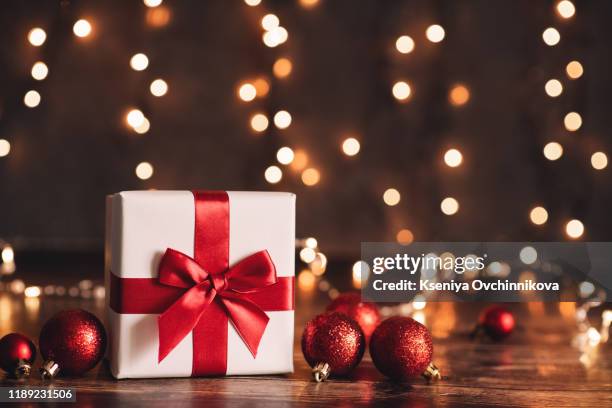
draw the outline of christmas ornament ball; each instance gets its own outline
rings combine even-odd
[[[18,333],[10,333],[0,339],[0,367],[11,376],[17,377],[28,376],[32,365],[36,357],[36,349],[30,338]]]
[[[345,376],[354,369],[362,359],[365,349],[365,340],[363,332],[357,323],[344,314],[335,312],[318,315],[308,322],[303,332],[301,344],[304,356],[309,365],[315,369],[320,368],[324,373],[313,372],[317,381],[323,381],[328,375],[337,376]],[[322,378],[317,378],[317,374],[321,374]],[[327,365],[327,371],[323,366]]]
[[[370,344],[370,354],[376,368],[388,377],[398,380],[404,380],[415,376],[424,374],[430,367],[435,368],[432,364],[433,346],[431,335],[426,327],[410,317],[403,317],[397,316],[385,320],[377,327],[372,336]],[[432,376],[439,376],[437,370]]]
[[[485,309],[482,313],[480,317],[479,325],[489,337],[495,340],[501,340],[509,336],[515,328],[515,320],[513,314],[505,308],[501,306],[492,306]]]
[[[380,322],[380,314],[377,304],[362,301],[361,296],[358,292],[347,292],[340,295],[329,304],[326,310],[328,312],[337,312],[344,313],[357,322],[363,331],[367,342],[369,340],[372,334]]]
[[[81,375],[95,366],[103,357],[106,347],[107,340],[105,330],[99,319],[92,314],[80,309],[61,311],[49,319],[42,328],[39,341],[40,351],[45,361],[41,370],[43,376],[54,377],[58,371],[65,375]]]

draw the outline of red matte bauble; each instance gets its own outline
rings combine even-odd
[[[332,302],[328,306],[326,310],[328,312],[339,312],[347,315],[358,323],[363,331],[367,342],[368,341],[381,320],[378,306],[374,303],[362,301],[360,294],[355,292],[348,292],[340,295]]]
[[[39,343],[41,353],[44,359],[58,364],[60,373],[66,375],[80,375],[93,368],[102,358],[106,348],[107,340],[105,330],[99,319],[92,314],[83,310],[78,309],[59,312],[46,322],[41,331]]]
[[[491,306],[483,311],[480,318],[479,324],[487,335],[491,337],[494,340],[501,340],[509,336],[515,328],[515,320],[513,314],[505,308],[500,306]]]
[[[406,379],[423,374],[431,362],[433,353],[433,345],[431,335],[426,327],[410,317],[398,317],[389,318],[381,323],[373,333],[370,344],[370,354],[377,369],[390,378],[398,380]]]
[[[344,314],[340,313],[326,313],[317,316],[307,323],[303,333],[301,345],[304,356],[309,365],[313,367],[321,362],[329,364],[332,376],[342,376],[348,374],[358,365],[362,358],[365,350],[365,336],[357,323]]]
[[[1,338],[0,341],[0,367],[9,374],[13,375],[21,361],[30,365],[33,363],[36,357],[36,348],[30,339],[23,335],[18,333],[11,333]]]

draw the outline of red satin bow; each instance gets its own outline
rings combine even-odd
[[[177,346],[179,342],[195,328],[207,307],[213,302],[219,303],[254,357],[256,356],[259,344],[269,320],[265,312],[243,294],[256,292],[277,282],[276,269],[267,251],[260,251],[242,260],[225,271],[215,274],[209,273],[191,257],[172,249],[168,249],[159,264],[159,281],[162,285],[189,289],[158,317],[159,337],[159,348],[158,361],[160,362]]]

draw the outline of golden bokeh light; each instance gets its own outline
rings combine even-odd
[[[311,291],[315,289],[316,285],[316,277],[309,269],[303,269],[298,275],[298,286],[300,290],[305,291]]]
[[[319,0],[299,0],[300,5],[306,9],[309,9],[314,7],[318,5],[319,4]]]
[[[301,260],[305,263],[309,263],[313,262],[316,258],[316,252],[313,248],[307,247],[300,249],[299,255]]]
[[[304,243],[306,247],[314,249],[318,247],[318,242],[316,238],[313,237],[309,237],[305,239]]]
[[[29,286],[31,287],[26,287],[24,290],[24,296],[28,298],[35,298],[40,296],[41,294],[41,288],[37,286]]]
[[[92,30],[92,27],[89,21],[85,19],[79,19],[73,26],[73,33],[78,37],[83,38],[89,36]]]
[[[146,23],[150,26],[156,28],[164,27],[170,22],[171,15],[170,9],[164,6],[159,6],[154,8],[149,8],[146,13]]]
[[[48,73],[48,69],[47,65],[43,62],[42,61],[38,61],[32,66],[31,73],[32,77],[37,80],[43,80],[47,77]]]
[[[561,38],[560,33],[555,28],[551,27],[545,29],[542,34],[543,41],[544,41],[546,45],[551,46],[558,44]]]
[[[0,256],[0,260],[1,259],[3,263],[9,263],[14,262],[14,252],[13,248],[9,245],[5,245],[2,249]]]
[[[45,42],[46,38],[46,32],[41,28],[37,27],[30,30],[27,37],[31,45],[36,46],[40,46]]]
[[[598,170],[602,170],[606,168],[608,164],[608,162],[607,155],[603,152],[595,152],[591,157],[591,164],[594,169]]]
[[[454,106],[460,106],[464,105],[469,101],[470,97],[470,91],[465,85],[461,84],[455,84],[451,89],[449,93],[449,99],[450,103]]]
[[[265,114],[259,113],[257,113],[252,116],[250,122],[251,127],[254,131],[258,132],[262,132],[266,130],[267,129],[269,125],[269,121]]]
[[[267,182],[271,184],[275,184],[281,181],[282,177],[282,170],[277,166],[272,165],[268,167],[265,171],[264,176]]]
[[[453,215],[457,213],[459,209],[459,204],[457,200],[455,198],[451,197],[445,197],[440,204],[441,210],[445,215]]]
[[[320,173],[317,169],[313,168],[308,168],[302,172],[301,178],[303,183],[307,186],[313,186],[319,183],[320,179]]]
[[[143,0],[143,3],[148,7],[154,8],[152,7],[157,7],[162,4],[163,0]]]
[[[168,86],[165,80],[158,78],[151,82],[150,86],[150,90],[151,94],[157,97],[159,97],[163,96],[167,93],[168,89]]]
[[[582,119],[579,113],[575,112],[571,112],[567,114],[566,114],[564,118],[564,124],[565,128],[569,131],[577,131],[582,125]]]
[[[385,204],[389,206],[393,206],[397,205],[400,201],[401,200],[401,196],[398,190],[394,188],[389,188],[384,192],[383,196],[383,200]]]
[[[582,64],[578,61],[574,60],[574,61],[569,62],[566,67],[566,72],[569,78],[572,79],[577,79],[581,77],[583,75],[584,71]]]
[[[137,166],[135,170],[135,173],[138,178],[142,180],[146,180],[151,178],[153,176],[154,170],[153,166],[148,162],[142,162],[137,165]]]
[[[571,1],[567,0],[563,0],[559,2],[558,2],[556,6],[557,13],[564,19],[568,19],[574,16],[576,11],[574,5]]]
[[[286,147],[281,147],[277,152],[276,156],[279,163],[286,165],[290,164],[294,159],[295,155],[293,150],[289,147],[284,146]]]
[[[411,230],[407,229],[401,229],[396,235],[396,239],[399,244],[404,245],[408,245],[414,241],[414,236]]]
[[[5,157],[10,153],[11,147],[10,143],[8,140],[4,139],[0,139],[0,159],[1,157]]]
[[[410,36],[406,35],[401,35],[396,41],[395,46],[398,52],[405,54],[411,53],[414,49],[415,45],[414,41]]]
[[[143,112],[138,109],[133,109],[128,112],[126,116],[126,120],[127,124],[133,128],[134,128],[138,127],[142,125],[145,119]]]
[[[350,156],[354,156],[358,154],[360,150],[360,143],[356,138],[350,137],[344,140],[342,144],[342,150],[345,155]]]
[[[33,90],[29,90],[24,96],[24,103],[27,107],[32,108],[36,107],[40,104],[41,100],[41,96],[37,91]]]
[[[395,98],[400,101],[405,101],[410,97],[411,93],[411,88],[410,86],[407,82],[403,81],[398,81],[393,85],[392,89],[392,93]]]
[[[250,83],[244,83],[239,87],[238,91],[238,95],[241,100],[247,102],[254,100],[257,95],[257,91],[254,85]]]
[[[278,78],[284,78],[288,77],[291,73],[292,69],[292,62],[287,58],[283,57],[276,60],[273,66],[273,71],[274,75]]]
[[[281,110],[276,113],[273,118],[274,124],[278,129],[284,129],[288,128],[291,124],[292,122],[292,118],[290,114],[290,113],[285,110]]]
[[[276,26],[272,30],[264,32],[262,39],[264,43],[267,47],[273,48],[277,46],[286,42],[288,38],[288,33],[286,29],[281,26]]]
[[[426,36],[429,41],[434,43],[438,43],[442,41],[445,37],[445,31],[443,27],[437,24],[433,24],[435,25],[430,25],[426,30]]]
[[[576,219],[571,219],[573,220],[568,221],[565,228],[566,233],[569,237],[573,239],[577,239],[581,237],[583,235],[584,231],[584,226],[582,222],[580,220]]]
[[[563,87],[560,81],[556,79],[551,79],[546,82],[545,87],[545,91],[548,96],[553,97],[557,97],[562,94],[563,88]]]
[[[134,131],[139,134],[143,134],[147,133],[150,129],[150,123],[149,121],[145,116],[142,122],[139,126],[133,127]]]
[[[148,66],[149,62],[148,57],[143,53],[138,53],[134,55],[133,55],[130,60],[130,67],[136,71],[141,71],[145,70]]]
[[[279,18],[274,14],[266,14],[261,20],[261,25],[264,30],[269,31],[273,30],[274,29],[279,26],[280,22]]]
[[[457,149],[454,148],[447,150],[444,155],[444,161],[447,166],[452,167],[456,167],[460,166],[463,160],[463,158],[462,153]]]
[[[548,219],[548,214],[547,210],[543,207],[539,206],[535,206],[530,212],[529,216],[532,223],[536,225],[542,225],[546,223]]]
[[[304,150],[300,149],[296,149],[294,152],[294,159],[291,163],[290,166],[292,170],[299,171],[303,170],[308,164],[308,155]]]
[[[563,153],[563,149],[561,145],[559,143],[555,142],[549,142],[544,146],[543,153],[546,159],[553,161],[557,160],[562,157]]]
[[[256,6],[260,4],[261,4],[261,0],[244,0],[245,4],[252,7]]]
[[[258,97],[262,97],[266,96],[269,92],[270,88],[269,82],[264,78],[258,78],[253,81],[253,86],[255,87],[256,91],[256,96]]]

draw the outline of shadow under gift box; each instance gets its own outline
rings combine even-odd
[[[196,224],[194,193],[190,191],[129,191],[107,196],[107,207],[105,265],[105,278],[107,293],[107,326],[110,342],[108,353],[112,375],[116,378],[191,377],[194,349],[192,333],[188,334],[162,361],[158,362],[159,343],[158,320],[159,313],[117,313],[110,299],[118,294],[110,292],[117,289],[113,282],[134,278],[157,279],[160,259],[169,247],[194,258],[194,235]],[[226,375],[275,374],[293,372],[294,303],[293,298],[295,224],[295,195],[291,193],[269,192],[238,192],[228,191],[229,219],[229,267],[258,251],[267,250],[275,266],[278,278],[291,279],[289,308],[271,311],[263,309],[269,318],[255,357],[252,354],[230,320],[227,326]],[[124,299],[130,293],[123,293]],[[208,350],[195,350],[204,353]]]

